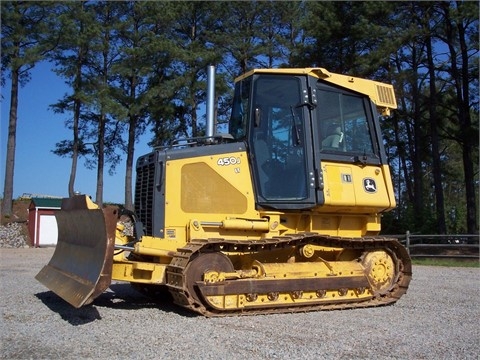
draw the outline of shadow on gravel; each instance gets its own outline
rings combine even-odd
[[[141,308],[156,308],[160,311],[175,313],[182,316],[192,317],[199,316],[174,304],[170,294],[166,291],[162,291],[153,292],[150,290],[141,289],[135,290],[133,286],[129,284],[121,283],[123,284],[111,284],[108,290],[96,299],[94,300],[93,305],[101,307],[128,310],[135,310]],[[159,288],[154,286],[151,288]]]
[[[98,308],[106,308],[122,310],[134,310],[148,308],[156,308],[160,311],[177,314],[186,317],[195,317],[199,315],[186,310],[181,307],[174,304],[172,299],[168,293],[162,292],[151,294],[152,297],[146,296],[132,288],[131,284],[111,284],[108,290],[94,300],[92,304],[83,307],[78,309],[70,305],[51,291],[42,292],[34,295],[51,310],[59,314],[62,319],[75,326],[87,324],[94,321],[102,319]]]
[[[45,304],[48,308],[54,312],[58,313],[61,317],[64,320],[75,326],[87,324],[96,320],[101,320],[101,316],[96,308],[92,306],[88,306],[77,309],[72,306],[59,297],[51,291],[47,291],[45,292],[38,293],[34,295]]]

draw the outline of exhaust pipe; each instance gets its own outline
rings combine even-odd
[[[207,69],[207,93],[206,116],[206,137],[213,137],[215,134],[215,66],[209,65]]]

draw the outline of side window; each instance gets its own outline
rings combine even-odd
[[[317,93],[319,101],[319,105],[317,108],[317,115],[320,123],[318,127],[322,147],[322,151],[337,152],[350,152],[364,154],[373,154],[373,147],[363,96],[348,95],[340,92],[322,90]]]
[[[249,119],[249,107],[250,91],[251,79],[246,79],[235,84],[235,91],[234,96],[231,116],[229,124],[229,134],[233,136],[234,139],[238,140],[242,140],[246,135],[247,130],[247,126]]]
[[[343,113],[342,115],[341,97],[339,93],[327,91],[320,91],[317,93],[318,101],[317,112],[319,121],[320,123],[318,128],[320,132],[319,136],[320,136],[322,146],[322,150],[344,150],[344,128],[342,123]]]

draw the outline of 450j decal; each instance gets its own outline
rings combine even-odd
[[[236,165],[240,164],[241,162],[240,158],[238,157],[222,157],[217,160],[217,165],[221,166]]]

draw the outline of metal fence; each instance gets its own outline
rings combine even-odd
[[[406,234],[390,236],[397,238],[406,248],[412,258],[446,258],[469,259],[480,259],[479,254],[479,235],[462,234],[442,235],[421,235],[411,234],[408,230]]]

